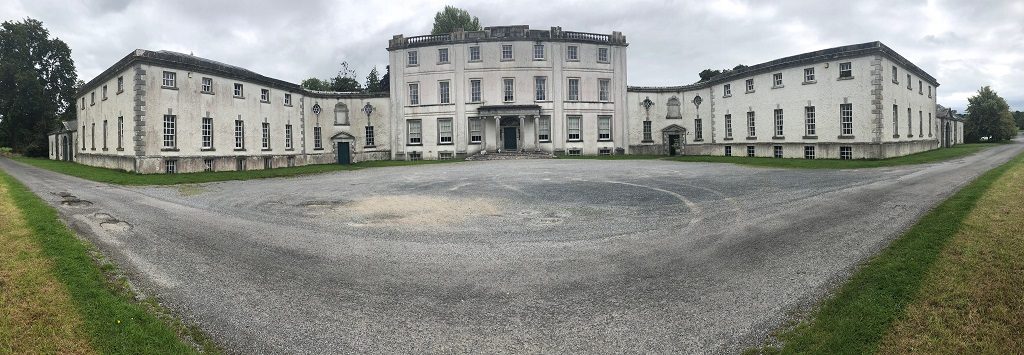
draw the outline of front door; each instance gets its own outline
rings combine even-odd
[[[337,158],[338,164],[346,165],[350,163],[350,153],[349,142],[337,142]]]
[[[668,134],[669,146],[669,155],[672,156],[678,155],[679,153],[678,147],[679,147],[680,136],[675,134],[670,134],[669,136]]]
[[[503,127],[503,150],[513,151],[517,150],[517,127]]]

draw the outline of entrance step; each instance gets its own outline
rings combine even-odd
[[[485,154],[478,153],[468,157],[464,160],[471,161],[500,160],[511,160],[534,159],[551,159],[556,158],[552,153],[541,151],[517,151],[515,152],[503,152],[497,153],[493,152],[489,152]]]

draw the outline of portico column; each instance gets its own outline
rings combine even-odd
[[[501,147],[500,146],[500,133],[501,135],[500,122],[501,116],[494,116],[495,122],[495,152],[500,151]]]
[[[525,150],[525,115],[519,115],[519,133],[520,131],[519,138],[519,143],[517,146],[521,152]]]

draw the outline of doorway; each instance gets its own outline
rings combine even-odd
[[[337,163],[343,165],[347,165],[351,163],[350,151],[350,147],[349,142],[337,142]]]
[[[668,134],[669,148],[669,156],[675,156],[680,154],[678,148],[679,146],[680,136],[676,134]]]
[[[509,151],[514,151],[518,149],[517,145],[518,135],[518,127],[502,127],[503,136],[503,149]]]

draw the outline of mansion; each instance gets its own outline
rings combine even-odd
[[[79,89],[77,118],[50,135],[50,158],[141,173],[163,173],[263,169],[288,166],[380,160],[450,159],[525,151],[553,155],[638,154],[671,155],[725,155],[788,158],[874,159],[906,155],[962,142],[963,122],[958,116],[936,104],[938,82],[933,77],[879,41],[801,54],[726,72],[696,84],[664,87],[627,86],[627,41],[622,33],[600,34],[566,31],[558,27],[538,31],[525,26],[505,26],[445,34],[409,37],[395,35],[389,42],[390,93],[321,92],[216,61],[169,51],[135,50]]]

